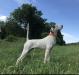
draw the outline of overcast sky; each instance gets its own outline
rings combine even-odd
[[[4,20],[5,22],[6,16],[9,16],[12,11],[20,6],[24,3],[32,3],[35,7],[36,5],[37,9],[42,11],[43,13],[43,17],[46,18],[49,22],[53,21],[51,22],[55,22],[60,25],[62,24],[64,25],[64,29],[62,30],[62,34],[64,34],[64,41],[65,39],[66,43],[79,42],[79,0],[0,0],[0,20]]]

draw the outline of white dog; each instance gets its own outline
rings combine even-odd
[[[23,50],[21,55],[17,60],[16,64],[17,66],[19,62],[22,61],[22,60],[28,52],[29,51],[33,48],[37,48],[35,47],[45,49],[45,54],[44,63],[45,63],[50,60],[50,53],[51,49],[56,42],[57,31],[62,29],[63,27],[63,25],[60,26],[56,25],[54,26],[52,26],[50,30],[50,32],[48,36],[42,39],[37,39],[33,40],[35,39],[31,40],[28,40],[25,42]]]

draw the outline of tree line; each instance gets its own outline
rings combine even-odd
[[[54,25],[57,23],[53,22],[50,22],[50,23],[46,21],[48,20],[42,17],[43,13],[41,11],[37,10],[38,9],[34,6],[31,5],[33,4],[23,4],[23,5],[19,7],[10,13],[10,15],[7,19],[6,22],[0,21],[0,26],[1,30],[0,28],[1,32],[0,33],[1,39],[5,39],[8,35],[12,35],[20,37],[26,37],[26,33],[27,33],[26,29],[28,22],[30,27],[29,30],[29,38],[32,39],[37,39],[45,37],[47,34],[48,36],[48,34],[50,30],[50,25]],[[60,31],[58,31],[57,40],[57,44],[61,45],[65,44],[65,41],[63,40],[63,36]]]

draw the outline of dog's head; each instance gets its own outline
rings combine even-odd
[[[51,27],[50,31],[53,32],[57,32],[57,31],[62,29],[63,27],[63,25],[57,26],[59,25],[55,25],[51,26]]]

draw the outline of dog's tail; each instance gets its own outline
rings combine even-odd
[[[29,22],[27,25],[26,31],[27,29],[27,35],[26,40],[29,40]]]

